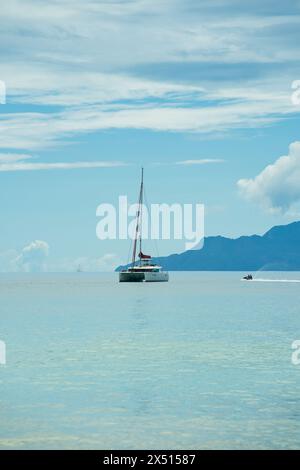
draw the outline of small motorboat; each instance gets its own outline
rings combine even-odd
[[[249,274],[245,276],[244,275],[243,280],[252,280],[253,278],[254,277],[250,274]]]

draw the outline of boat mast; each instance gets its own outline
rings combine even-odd
[[[135,264],[136,256],[136,250],[138,237],[139,237],[140,247],[140,253],[141,251],[141,247],[142,239],[141,241],[142,233],[141,235],[142,227],[142,213],[143,193],[143,168],[142,166],[141,175],[141,183],[139,197],[138,208],[136,220],[136,227],[134,243],[132,261],[132,266],[136,265]]]
[[[142,219],[143,211],[142,213],[143,207],[143,192],[144,194],[143,185],[143,168],[142,166],[141,173],[142,173],[141,178],[141,186],[140,211],[140,218],[139,237],[139,252],[141,255],[142,251]],[[141,263],[141,257],[140,259],[140,265]]]

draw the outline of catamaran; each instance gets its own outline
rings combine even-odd
[[[168,272],[164,271],[162,267],[152,262],[151,256],[147,255],[142,252],[142,215],[144,190],[143,173],[143,169],[142,167],[141,182],[139,195],[138,208],[136,218],[136,225],[134,242],[133,247],[132,261],[129,267],[119,272],[119,282],[166,282],[169,280],[169,276]],[[139,252],[137,257],[137,248],[139,245]]]

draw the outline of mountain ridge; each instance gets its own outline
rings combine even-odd
[[[241,271],[274,270],[291,271],[300,270],[300,220],[286,225],[277,225],[271,228],[262,235],[253,234],[248,236],[244,235],[237,238],[232,238],[224,237],[220,235],[205,237],[203,248],[199,250],[191,250],[162,257],[153,258],[153,261],[161,265],[165,269],[171,271]],[[123,269],[130,265],[119,266],[116,271]]]

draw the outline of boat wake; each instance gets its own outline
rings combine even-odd
[[[272,279],[258,278],[254,278],[251,280],[251,284],[253,282],[271,282],[288,283],[300,283],[300,279]],[[246,281],[246,279],[241,279],[242,281]]]

